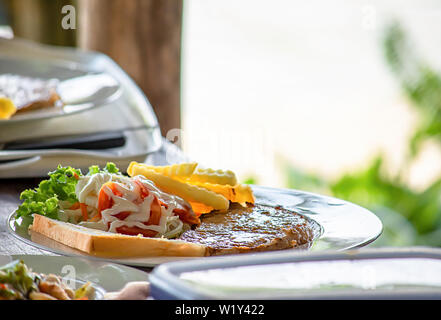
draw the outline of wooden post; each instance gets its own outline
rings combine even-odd
[[[182,0],[79,0],[79,8],[78,38],[80,47],[102,52],[108,55],[113,59],[129,74],[145,93],[152,105],[157,116],[164,137],[169,129],[180,128],[180,64],[181,42]]]
[[[76,29],[64,29],[62,26],[63,13],[62,8],[67,5],[76,6],[76,0],[4,0],[5,7],[7,11],[7,15],[15,37],[23,38],[46,44],[68,46],[76,46]]]

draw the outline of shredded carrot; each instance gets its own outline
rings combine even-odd
[[[86,221],[88,220],[88,218],[87,205],[83,203],[80,203],[80,206],[82,214],[83,220]]]

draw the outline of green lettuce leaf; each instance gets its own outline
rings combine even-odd
[[[105,168],[101,170],[99,167],[100,166],[94,165],[89,167],[89,172],[86,174],[89,176],[98,173],[121,174],[119,170],[114,163],[110,162],[108,162],[105,167]]]
[[[41,181],[38,187],[33,189],[27,189],[21,193],[20,198],[23,202],[16,211],[16,219],[30,216],[35,213],[43,215],[53,219],[58,219],[59,205],[59,201],[66,201],[73,204],[77,202],[78,200],[75,193],[75,188],[79,178],[83,175],[81,170],[73,168],[69,166],[65,167],[59,165],[56,170],[49,173],[49,179]],[[89,169],[88,175],[92,175],[98,173],[104,173],[119,174],[119,170],[114,163],[108,162],[102,171],[98,166],[91,166]]]

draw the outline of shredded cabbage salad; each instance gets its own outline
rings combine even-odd
[[[141,176],[128,177],[120,173],[119,169],[112,163],[108,163],[103,170],[96,166],[91,166],[87,174],[83,175],[80,169],[59,166],[55,171],[49,173],[49,179],[42,181],[37,188],[25,190],[21,194],[22,203],[16,212],[16,219],[25,218],[32,218],[32,214],[39,214],[51,218],[105,231],[130,235],[140,235],[148,237],[160,237],[173,238],[177,237],[191,225],[200,223],[188,203],[179,197],[162,192],[149,180]]]

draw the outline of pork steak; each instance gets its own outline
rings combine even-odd
[[[225,213],[219,212],[214,212],[201,216],[201,224],[193,229],[185,231],[179,238],[184,241],[202,244],[207,247],[207,255],[219,255],[278,250],[299,247],[309,247],[313,241],[320,233],[320,227],[318,223],[304,216],[287,209],[259,204],[251,205],[247,207],[243,207],[238,204],[232,204],[229,210]]]

